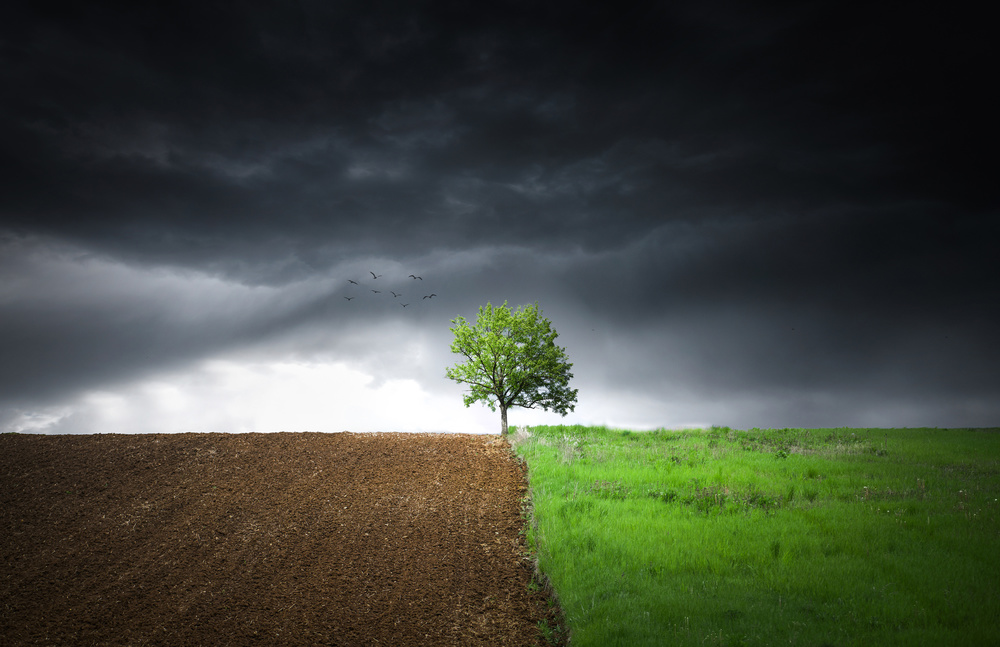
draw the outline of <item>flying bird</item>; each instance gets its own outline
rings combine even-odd
[[[411,274],[411,275],[408,276],[414,279],[417,279],[422,280],[422,277]]]
[[[394,297],[398,297],[402,295],[400,294],[398,294],[393,291],[390,290]]]
[[[356,297],[345,297],[347,296],[343,297],[348,300],[351,300]]]
[[[372,289],[374,290],[371,290],[372,292],[377,294],[381,292],[377,290]]]
[[[349,279],[348,282],[357,285],[359,284],[356,281],[352,280]]]
[[[373,279],[381,278],[380,277],[384,275],[375,275],[375,273],[370,271],[371,275],[372,273]]]
[[[410,304],[401,304],[401,306],[405,308],[406,307]]]
[[[433,292],[432,294],[424,296],[423,299],[432,298],[438,295],[434,294]]]

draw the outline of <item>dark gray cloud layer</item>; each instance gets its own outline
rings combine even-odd
[[[649,3],[595,7],[571,3],[283,3],[278,5],[171,2],[126,6],[90,3],[67,9],[20,2],[7,10],[0,31],[0,233],[5,253],[0,311],[1,401],[46,403],[79,391],[319,326],[353,326],[391,311],[341,309],[348,275],[363,275],[373,260],[438,272],[440,317],[423,302],[413,326],[428,331],[488,300],[535,300],[560,316],[579,351],[582,379],[656,396],[683,383],[712,401],[766,398],[788,402],[821,392],[834,403],[811,418],[788,404],[788,424],[836,424],[837,404],[892,402],[945,403],[932,424],[997,424],[1000,283],[993,250],[1000,229],[992,161],[997,144],[986,75],[997,50],[983,15],[924,4],[849,10],[840,3]],[[59,290],[66,254],[74,254],[110,284]],[[743,424],[752,418],[720,408],[721,423]],[[147,280],[170,298],[155,297]]]

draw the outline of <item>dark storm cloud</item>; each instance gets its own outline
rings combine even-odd
[[[207,2],[116,10],[91,6],[54,17],[26,12],[9,24],[5,39],[6,83],[12,90],[5,109],[5,220],[9,226],[90,241],[123,254],[205,264],[210,256],[317,257],[316,240],[343,239],[404,253],[393,233],[413,244],[462,247],[471,239],[504,242],[579,240],[597,246],[630,240],[667,218],[692,218],[718,209],[811,211],[834,204],[899,199],[898,192],[919,189],[926,197],[974,203],[985,201],[974,141],[963,137],[965,155],[947,155],[959,144],[943,133],[964,133],[983,116],[974,101],[959,123],[949,107],[971,72],[960,68],[935,75],[940,66],[967,64],[983,46],[974,33],[956,50],[936,45],[937,17],[910,14],[846,16],[825,5],[760,13],[722,4],[601,11],[550,5],[529,12],[433,10],[305,3],[281,10],[251,8],[235,13]],[[949,156],[946,174],[931,156]],[[928,80],[945,86],[928,93]]]
[[[984,16],[924,4],[850,11],[840,4],[646,3],[627,8],[561,3],[491,5],[303,2],[270,6],[181,2],[118,7],[91,3],[57,11],[38,3],[9,7],[0,30],[0,233],[10,254],[3,280],[27,276],[0,301],[6,368],[0,384],[8,396],[63,392],[93,380],[112,380],[331,322],[343,326],[344,271],[361,271],[368,261],[428,267],[441,289],[442,319],[422,310],[413,321],[437,327],[487,301],[540,302],[562,319],[582,358],[626,385],[671,384],[680,375],[714,393],[885,389],[920,396],[934,392],[987,394],[995,389],[1000,289],[991,249],[998,233],[992,158],[997,144],[983,74],[996,51]],[[107,293],[80,284],[77,299],[40,274],[46,245],[101,259]],[[195,315],[185,317],[148,293],[155,284]],[[377,302],[358,304],[358,321],[385,316]],[[188,277],[172,283],[155,272]]]

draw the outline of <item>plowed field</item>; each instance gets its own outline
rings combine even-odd
[[[555,619],[545,596],[532,583],[533,567],[525,552],[521,512],[527,479],[503,441],[494,436],[435,434],[278,433],[55,436],[0,435],[0,645],[160,645],[164,646],[325,645],[544,645],[538,623]]]

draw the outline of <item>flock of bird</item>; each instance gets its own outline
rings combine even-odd
[[[423,277],[411,274],[407,277],[414,281],[423,281]],[[382,278],[382,274],[378,274],[370,271],[373,281]],[[358,286],[359,289],[363,287],[359,282],[352,279],[348,279],[348,283]],[[439,295],[432,293],[423,296],[421,300],[428,299],[432,299]],[[387,290],[394,298],[398,298],[404,295],[391,290]],[[369,287],[370,292],[376,294],[380,294],[384,292],[383,290],[377,290]],[[357,298],[357,296],[344,296],[344,299],[350,301]],[[409,307],[410,303],[399,303],[404,308]]]

